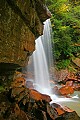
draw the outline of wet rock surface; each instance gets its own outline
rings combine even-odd
[[[48,11],[44,0],[43,1],[37,0],[26,0],[22,1],[16,0],[1,0],[0,3],[0,63],[12,63],[17,64],[21,66],[23,66],[27,64],[29,57],[32,54],[35,49],[35,39],[38,37],[43,34],[43,22],[47,19],[51,17],[51,15],[49,11]]]
[[[66,107],[61,107],[61,106],[55,103],[53,103],[52,105],[52,109],[53,108],[56,110],[57,114],[57,118],[54,120],[73,120],[71,119],[75,120],[79,120],[80,119],[77,114],[76,112],[65,106]]]
[[[46,95],[44,95],[35,90],[34,90],[33,86],[29,83],[27,89],[26,84],[27,84],[25,78],[26,76],[19,72],[14,71],[28,63],[29,57],[33,52],[35,49],[35,39],[39,36],[43,34],[43,22],[51,16],[50,12],[48,10],[45,5],[45,1],[43,0],[21,0],[23,1],[15,0],[0,0],[0,120],[62,120],[74,120],[78,120],[80,119],[76,113],[77,112],[71,111],[67,108],[67,111],[57,104],[54,104],[50,105],[49,103],[51,100],[50,96]],[[79,89],[79,86],[78,88],[75,89]]]
[[[67,70],[63,70],[55,72],[56,79],[55,81],[54,79],[52,84],[55,84],[55,87],[52,88],[53,93],[57,94],[58,95],[62,95],[68,97],[70,96],[66,96],[72,94],[76,91],[80,91],[80,71],[75,72],[71,72],[66,69]],[[59,88],[57,85],[57,84],[61,86]]]
[[[19,73],[17,72],[14,76],[15,70],[21,69],[21,66],[23,66],[27,65],[29,58],[29,57],[33,52],[35,49],[35,39],[41,35],[43,34],[43,23],[46,19],[50,18],[51,14],[50,13],[45,5],[45,1],[43,0],[21,0],[23,1],[15,0],[1,0],[0,3],[0,120],[38,120],[38,116],[36,116],[37,111],[39,111],[40,114],[41,112],[41,119],[46,119],[46,112],[42,110],[38,110],[36,107],[38,103],[39,99],[36,104],[36,100],[32,98],[30,98],[30,90],[25,85],[25,80],[22,76],[22,73],[17,74]]]
[[[0,119],[3,120],[24,120],[22,119],[27,120],[73,120],[74,117],[74,120],[78,120],[80,119],[76,113],[76,112],[66,107],[65,108],[60,106],[60,105],[54,103],[50,105],[49,103],[51,100],[51,99],[48,95],[42,94],[35,90],[30,88],[26,88],[26,81],[23,74],[19,72],[17,72],[15,73],[13,78],[14,78],[12,83],[10,89],[9,89],[6,91],[4,91],[0,93]]]

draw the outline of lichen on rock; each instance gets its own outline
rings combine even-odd
[[[41,35],[43,34],[43,23],[46,19],[50,17],[51,16],[47,14],[47,10],[43,1],[37,0],[38,1],[34,0],[21,1],[17,0],[2,0],[4,1],[0,1],[0,62],[8,63],[12,63],[17,64],[21,66],[27,64],[29,57],[35,49],[35,39]],[[44,19],[42,18],[45,17]]]

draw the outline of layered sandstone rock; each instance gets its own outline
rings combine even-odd
[[[20,0],[1,0],[0,3],[0,63],[12,63],[17,64],[21,66],[25,65],[27,62],[30,55],[35,49],[35,39],[39,36],[43,34],[43,22],[51,16],[49,11],[47,9],[45,5],[45,1],[43,0]]]
[[[46,19],[50,18],[51,14],[50,13],[47,9],[45,5],[45,0],[0,0],[0,86],[4,87],[5,85],[8,89],[8,85],[9,87],[12,80],[13,80],[13,76],[15,69],[18,69],[22,67],[23,66],[27,65],[28,59],[29,61],[29,56],[32,54],[35,49],[35,39],[41,35],[43,34],[43,23]]]

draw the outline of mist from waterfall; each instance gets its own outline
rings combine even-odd
[[[33,53],[31,57],[29,58],[29,62],[27,68],[27,73],[29,73],[26,79],[27,82],[28,80],[30,84],[29,85],[31,86],[26,86],[33,89],[35,89],[41,93],[46,94],[50,96],[52,100],[50,103],[50,104],[55,103],[57,103],[61,105],[62,106],[67,106],[72,109],[75,109],[79,116],[80,114],[80,106],[79,108],[80,102],[80,94],[78,93],[77,92],[77,96],[75,92],[72,96],[72,98],[67,98],[63,96],[61,96],[54,94],[54,91],[51,92],[51,88],[53,91],[53,89],[55,85],[55,84],[52,83],[50,87],[50,83],[51,76],[50,72],[50,69],[54,68],[52,53],[51,34],[51,24],[49,19],[44,22],[44,28],[43,35],[41,36],[37,39],[36,40],[36,49]],[[52,77],[52,80],[55,80],[54,74]],[[61,86],[57,84],[56,84],[59,88]],[[52,75],[54,72],[53,70],[53,72]]]
[[[35,67],[33,69],[34,72],[34,82],[33,80],[34,87],[35,89],[42,93],[49,94],[51,93],[50,78],[49,70],[53,63],[52,51],[51,40],[51,24],[50,19],[49,19],[45,21],[44,24],[44,28],[43,35],[41,36],[37,39],[36,40],[36,49],[30,59],[31,59],[32,63],[33,64],[27,68],[29,69],[27,70],[31,69],[32,69],[32,68],[31,66]]]

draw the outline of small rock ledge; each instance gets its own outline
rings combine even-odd
[[[77,112],[73,111],[70,109],[66,107],[63,108],[59,105],[54,103],[51,105],[48,103],[52,100],[51,99],[48,95],[42,94],[35,90],[34,89],[26,88],[26,82],[25,78],[23,78],[24,75],[22,73],[16,72],[14,76],[14,79],[11,85],[11,88],[7,91],[2,92],[0,95],[0,119],[3,120],[24,120],[22,119],[27,120],[74,120],[72,119],[76,120],[80,120],[80,119],[76,113]]]

